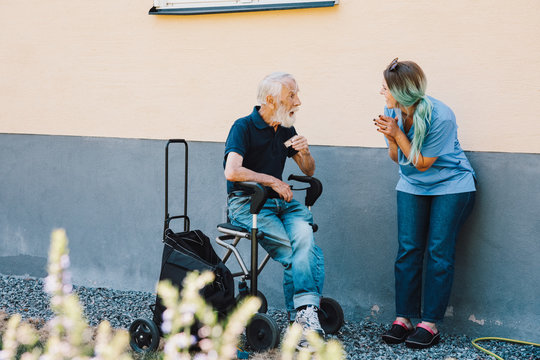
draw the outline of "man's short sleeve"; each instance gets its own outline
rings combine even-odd
[[[454,150],[455,141],[457,137],[457,125],[453,119],[445,119],[439,121],[431,127],[424,141],[421,151],[422,155],[426,157],[438,157],[447,154],[452,153]]]
[[[225,159],[230,152],[235,152],[244,157],[246,153],[249,146],[249,137],[248,130],[247,126],[239,121],[237,121],[232,126],[226,141],[225,148]]]
[[[289,146],[288,149],[287,157],[291,158],[299,152],[291,147],[293,146]],[[291,138],[292,137],[297,135],[297,133],[294,127],[291,127],[290,130],[291,133],[288,136],[287,140]]]

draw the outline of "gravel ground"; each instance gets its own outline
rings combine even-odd
[[[387,346],[380,339],[380,334],[385,331],[385,326],[370,321],[351,322],[347,321],[339,333],[332,336],[343,344],[349,360],[382,359],[418,360],[423,359],[447,359],[490,360],[492,357],[478,350],[471,345],[471,338],[464,335],[453,335],[443,334],[441,344],[425,350],[411,350],[402,345]],[[75,286],[74,288],[85,309],[85,313],[89,324],[94,326],[103,320],[108,320],[113,327],[127,329],[133,320],[140,317],[153,317],[148,305],[155,303],[155,294],[135,291],[119,291],[110,289]],[[10,314],[19,313],[26,319],[50,319],[53,315],[49,308],[48,297],[43,291],[43,279],[0,275],[0,311]],[[481,343],[481,345],[506,360],[540,360],[540,348],[531,346],[490,341]],[[284,333],[287,323],[285,314],[277,309],[270,309],[269,313],[277,322]],[[271,352],[266,356],[256,355],[253,360],[274,358],[279,359],[278,352]]]

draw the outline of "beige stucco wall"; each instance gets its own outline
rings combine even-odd
[[[379,91],[382,70],[393,57],[415,60],[424,68],[429,80],[428,93],[448,103],[456,111],[462,145],[466,150],[540,153],[540,124],[536,115],[540,100],[540,1],[460,0],[449,1],[429,0],[341,0],[340,5],[332,8],[195,16],[149,16],[152,0],[106,1],[27,0],[29,1],[0,1],[0,132],[162,139],[176,137],[205,141],[224,141],[231,123],[237,118],[250,112],[255,100],[256,85],[263,75],[274,70],[284,70],[296,74],[301,90],[302,110],[298,115],[297,129],[308,137],[312,144],[348,146],[384,146],[383,140],[373,128],[371,119],[382,111],[384,103]]]

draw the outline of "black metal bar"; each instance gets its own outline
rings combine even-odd
[[[251,287],[250,292],[252,296],[257,296],[257,289],[258,267],[258,251],[257,228],[257,214],[253,214],[253,226],[251,230],[251,269],[250,273],[251,277],[250,283]]]
[[[182,218],[184,219],[184,231],[189,231],[190,225],[189,218],[187,214],[188,188],[188,146],[187,142],[183,139],[172,139],[167,142],[166,146],[165,157],[165,211],[164,230],[164,234],[168,227],[171,219]],[[169,145],[173,143],[183,143],[185,147],[185,170],[184,172],[185,176],[184,185],[184,214],[180,216],[170,217],[168,210],[168,195],[169,155]]]
[[[168,162],[169,164],[168,158],[168,154],[169,146],[170,142],[167,142],[166,146],[165,155],[165,212],[164,223],[163,238],[165,235],[165,231],[167,230],[169,222],[168,203]]]
[[[182,141],[185,145],[185,171],[184,192],[184,215],[187,217],[188,191],[188,149],[187,142],[183,140]],[[184,231],[189,231],[189,217],[188,220],[184,222]]]

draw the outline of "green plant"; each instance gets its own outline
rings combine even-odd
[[[282,360],[311,360],[332,360],[345,359],[346,355],[342,346],[341,343],[336,340],[332,339],[326,342],[315,332],[309,332],[305,335],[311,347],[307,348],[301,349],[295,358],[296,347],[302,335],[302,327],[295,323],[290,326],[282,342]]]
[[[48,275],[45,281],[45,290],[51,297],[50,304],[55,316],[46,323],[48,338],[41,344],[36,330],[30,325],[23,322],[19,313],[10,318],[0,343],[0,360],[132,360],[134,354],[128,350],[129,334],[124,330],[113,330],[108,322],[104,321],[99,324],[94,340],[92,336],[93,332],[84,317],[82,308],[71,284],[68,240],[64,230],[60,229],[52,232],[48,268]],[[164,355],[144,355],[141,359],[188,360],[227,360],[236,358],[237,345],[240,337],[250,319],[260,306],[260,300],[255,297],[248,297],[225,319],[219,319],[215,311],[201,297],[200,290],[212,281],[214,276],[211,272],[189,273],[184,281],[182,292],[167,281],[159,283],[157,289],[167,309],[163,315],[162,331],[165,335]],[[303,350],[298,354],[297,360],[314,358],[320,360],[332,360],[345,358],[341,344],[333,340],[326,343],[315,334],[307,334],[314,351],[310,352]],[[295,352],[295,347],[301,335],[301,328],[292,326],[284,339],[283,352],[283,360],[293,360]]]
[[[36,330],[29,325],[21,322],[21,316],[17,314],[11,317],[8,322],[7,329],[3,336],[3,348],[0,352],[0,360],[38,360],[90,359],[101,360],[127,360],[132,358],[127,351],[129,336],[127,332],[123,330],[117,331],[113,336],[109,322],[105,321],[99,325],[96,336],[95,345],[92,341],[92,331],[85,320],[77,295],[72,292],[71,277],[69,271],[69,260],[68,241],[64,230],[59,229],[52,232],[48,266],[48,275],[45,281],[45,290],[51,297],[50,304],[55,316],[46,325],[49,335],[44,347],[38,345],[38,336]]]
[[[166,341],[164,349],[165,360],[180,359],[191,359],[190,350],[194,346],[198,347],[197,359],[221,359],[225,360],[236,358],[236,345],[247,323],[260,306],[260,301],[257,297],[249,298],[240,304],[222,325],[219,321],[217,315],[199,294],[199,290],[209,283],[213,281],[214,275],[210,272],[191,272],[185,279],[181,297],[176,287],[165,281],[158,284],[158,291],[167,309],[164,313],[162,329],[166,335]],[[200,321],[200,327],[194,326],[196,320]],[[192,329],[196,329],[196,333],[192,335]]]

